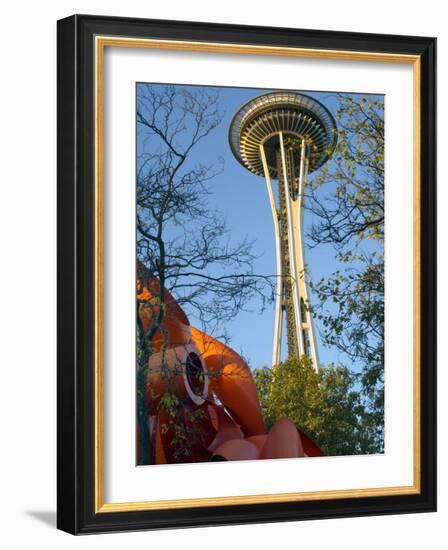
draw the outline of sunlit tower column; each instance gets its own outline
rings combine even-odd
[[[305,271],[303,232],[304,206],[304,190],[307,174],[320,168],[332,154],[337,140],[336,123],[327,108],[316,100],[306,95],[290,92],[273,92],[257,96],[241,107],[232,120],[229,133],[230,146],[236,159],[250,171],[265,178],[273,216],[276,250],[277,280],[272,365],[278,364],[281,359],[281,348],[284,316],[286,321],[288,356],[308,355],[312,360],[314,368],[318,371],[319,361],[312,317],[309,310],[308,292]],[[277,199],[274,194],[272,180],[277,180]]]

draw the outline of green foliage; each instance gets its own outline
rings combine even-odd
[[[365,255],[346,253],[341,260],[348,263],[346,270],[336,272],[330,277],[311,284],[320,305],[316,316],[321,320],[323,327],[322,337],[325,343],[338,349],[355,365],[360,365],[359,382],[362,394],[366,401],[373,426],[378,425],[378,436],[382,431],[384,408],[384,260],[373,253]],[[357,261],[358,267],[352,265]]]
[[[272,369],[265,368],[254,370],[254,376],[266,425],[268,429],[280,418],[287,417],[316,442],[327,455],[349,455],[373,453],[380,450],[380,443],[375,423],[377,419],[372,419],[360,392],[356,390],[356,376],[344,367],[328,367],[315,371],[309,358],[303,355],[301,359],[291,358]]]
[[[335,257],[342,266],[330,276],[309,283],[315,295],[313,313],[321,322],[323,344],[338,349],[342,361],[358,372],[357,383],[365,408],[364,421],[377,440],[377,451],[383,450],[384,387],[384,135],[384,101],[376,96],[352,96],[348,94],[338,94],[338,107],[336,115],[338,130],[338,142],[331,161],[326,164],[308,184],[306,206],[313,214],[314,223],[307,237],[312,246],[331,244],[335,250]]]
[[[382,100],[373,97],[369,100],[364,97],[360,99],[346,94],[339,94],[336,118],[338,129],[338,140],[330,162],[318,171],[316,177],[309,182],[307,201],[307,208],[311,209],[319,220],[314,226],[310,236],[314,244],[330,243],[341,248],[349,244],[358,244],[366,239],[383,240],[384,236],[384,105]],[[328,196],[323,199],[321,193],[314,193],[324,186],[328,189]]]
[[[168,414],[168,420],[160,425],[160,430],[163,435],[168,434],[170,441],[171,450],[173,462],[188,462],[194,457],[196,447],[206,447],[205,442],[206,436],[201,429],[201,421],[207,418],[206,412],[202,409],[194,409],[187,403],[182,404],[181,400],[177,396],[171,392],[166,392],[162,397],[159,403],[159,408],[165,410]]]
[[[170,392],[165,392],[160,399],[159,403],[159,407],[165,410],[169,415],[171,417],[175,418],[180,401],[178,397],[174,393]]]

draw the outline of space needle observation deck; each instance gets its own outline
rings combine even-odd
[[[309,96],[294,92],[281,91],[263,94],[254,98],[240,108],[233,118],[229,130],[229,142],[234,156],[248,171],[265,178],[273,217],[276,249],[277,281],[272,365],[278,364],[281,359],[281,347],[284,316],[286,321],[288,356],[308,355],[312,360],[315,370],[319,367],[318,353],[312,318],[309,307],[308,292],[305,271],[303,231],[304,207],[304,188],[308,174],[319,169],[332,155],[337,141],[337,128],[333,116],[323,104]],[[276,200],[273,187],[273,179],[278,182]]]

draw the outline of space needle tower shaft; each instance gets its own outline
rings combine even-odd
[[[277,279],[272,364],[276,366],[281,360],[281,354],[284,318],[286,322],[288,357],[308,355],[317,371],[319,366],[318,352],[312,317],[309,306],[308,291],[305,270],[305,260],[303,236],[304,226],[304,190],[307,174],[321,167],[331,155],[336,143],[336,124],[330,112],[318,101],[302,94],[287,92],[273,92],[256,97],[243,106],[235,115],[230,126],[230,145],[237,160],[253,173],[265,178],[273,218],[276,252]],[[274,190],[273,180],[277,180],[277,194]]]

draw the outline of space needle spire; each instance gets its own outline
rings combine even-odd
[[[309,307],[308,292],[305,269],[303,230],[304,212],[304,187],[308,174],[320,168],[332,155],[337,139],[336,123],[327,108],[318,101],[308,96],[293,92],[271,92],[256,97],[241,107],[232,120],[229,132],[230,146],[235,157],[249,171],[265,178],[273,217],[276,249],[277,280],[272,365],[277,365],[281,360],[281,347],[283,332],[283,320],[286,319],[287,348],[289,357],[305,355],[310,356],[315,370],[319,368],[318,352],[312,317]],[[273,180],[277,181],[277,194],[274,194]]]

